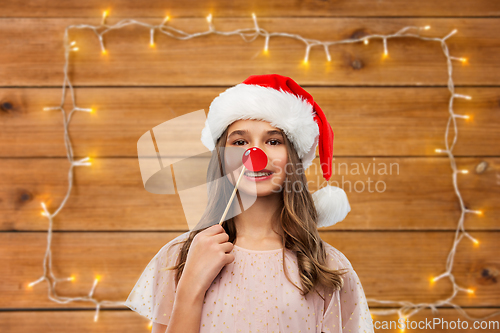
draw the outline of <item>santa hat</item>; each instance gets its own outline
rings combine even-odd
[[[269,122],[272,126],[281,129],[292,143],[297,152],[305,170],[312,164],[318,145],[322,171],[325,179],[330,180],[332,168],[334,133],[323,112],[311,95],[290,78],[276,74],[252,75],[241,83],[226,90],[213,100],[209,108],[209,112],[201,136],[202,143],[212,152],[215,148],[215,143],[230,124],[237,120],[246,119],[264,120]],[[312,194],[319,218],[318,227],[330,226],[344,219],[351,209],[346,194],[343,189],[335,186],[328,185]]]

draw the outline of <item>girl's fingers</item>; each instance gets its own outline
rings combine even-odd
[[[233,244],[229,242],[224,242],[226,243],[221,244],[221,247],[223,251],[227,254],[232,251],[233,247]]]

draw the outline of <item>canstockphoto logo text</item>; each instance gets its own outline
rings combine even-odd
[[[462,330],[470,329],[479,330],[483,329],[488,330],[500,330],[500,325],[499,321],[473,321],[472,323],[458,319],[456,320],[445,320],[442,318],[434,318],[431,320],[427,319],[418,321],[401,318],[396,321],[374,321],[374,329],[433,329],[446,330],[450,329],[457,330]]]

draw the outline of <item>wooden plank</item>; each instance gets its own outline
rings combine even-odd
[[[99,320],[95,323],[93,318],[95,311],[81,311],[76,310],[68,311],[32,311],[27,318],[25,312],[17,311],[0,312],[0,325],[5,333],[23,332],[42,333],[48,332],[57,333],[65,333],[70,324],[73,332],[78,333],[88,332],[103,333],[123,333],[123,327],[132,332],[151,332],[148,319],[130,310],[106,310],[100,309]],[[408,320],[418,322],[432,321],[434,318],[444,320],[450,323],[459,319],[462,323],[466,318],[453,309],[439,309],[439,313],[434,315],[430,310],[423,310]],[[466,308],[465,311],[471,316],[478,318],[484,317],[496,311],[496,309],[484,308]],[[374,324],[381,328],[385,321],[393,321],[392,326],[396,325],[398,317],[394,315],[388,316],[373,316]],[[442,329],[440,324],[430,329],[418,329],[418,332],[429,333],[437,332],[448,333],[455,333],[458,329]],[[473,321],[468,321],[468,329],[459,330],[465,333],[477,332],[479,330],[473,330]],[[375,332],[394,333],[400,333],[400,329],[376,329]],[[483,325],[491,325],[498,324],[498,316],[487,320]],[[485,329],[489,326],[484,326],[484,332],[494,332],[494,329]]]
[[[329,228],[335,230],[455,230],[460,217],[460,204],[453,187],[450,165],[447,158],[344,158],[335,160],[334,173],[329,183],[344,189],[351,205],[351,211],[345,220]],[[137,160],[128,158],[94,159],[92,167],[76,167],[74,183],[70,198],[55,219],[54,230],[97,230],[101,231],[114,230],[187,230],[188,226],[183,207],[177,194],[162,195],[149,193],[144,188]],[[0,202],[0,230],[12,231],[29,230],[46,231],[47,220],[42,214],[41,202],[45,202],[50,212],[54,212],[62,202],[67,192],[68,162],[60,159],[1,159],[0,164],[1,193]],[[466,230],[500,230],[500,199],[498,181],[500,158],[457,158],[456,163],[460,169],[470,170],[468,175],[457,175],[457,183],[466,207],[485,212],[482,216],[466,213],[465,224]],[[310,192],[314,192],[319,186],[323,187],[326,183],[320,171],[319,158],[316,158],[306,175]],[[203,174],[207,172],[191,167],[176,174],[177,179],[186,175]],[[485,173],[476,173],[475,169],[481,161],[488,164]],[[192,202],[204,202],[206,193],[202,192],[199,199],[191,198]]]
[[[203,1],[191,0],[180,2],[170,2],[167,7],[162,1],[148,1],[147,4],[127,0],[113,1],[113,6],[107,6],[96,0],[91,0],[76,4],[59,1],[53,2],[41,0],[36,2],[20,3],[13,0],[7,0],[3,2],[4,17],[94,17],[102,15],[104,9],[109,8],[111,17],[157,17],[168,14],[174,17],[187,16],[203,16],[213,12],[213,16],[228,17],[247,17],[253,12],[260,16],[301,16],[370,17],[384,16],[429,17],[498,17],[500,13],[500,7],[497,1],[480,0],[472,2],[464,0],[453,1],[449,0],[436,2],[428,0],[418,2],[410,2],[403,0],[388,0],[381,2],[375,2],[367,0],[355,0],[343,2],[323,1],[261,1],[236,2],[227,0],[220,0],[207,2]]]
[[[446,156],[435,152],[436,148],[445,148],[444,136],[449,116],[448,109],[450,94],[447,88],[343,87],[307,87],[307,91],[311,93],[324,112],[334,131],[334,156]],[[228,87],[208,88],[107,88],[75,88],[77,106],[97,108],[95,113],[76,113],[72,118],[69,129],[75,155],[82,158],[88,156],[137,157],[137,141],[145,132],[170,119],[202,109],[207,113],[212,100]],[[65,157],[63,118],[60,111],[42,111],[45,106],[57,106],[60,102],[62,92],[60,88],[47,89],[35,88],[0,88],[0,111],[0,157]],[[500,88],[480,87],[457,88],[457,92],[472,96],[472,100],[456,99],[453,106],[455,113],[471,115],[471,120],[457,118],[458,140],[453,151],[456,156],[500,156],[500,151],[496,143],[500,141]],[[199,140],[186,141],[175,154],[182,155],[194,145],[200,145]],[[449,137],[451,145],[454,133],[452,123]],[[65,106],[69,112],[72,107],[69,97]]]
[[[430,278],[443,273],[446,260],[455,232],[320,232],[321,238],[345,254],[358,274],[368,298],[403,300],[414,302],[432,302],[451,296],[452,286],[445,278],[431,285]],[[75,275],[75,282],[58,283],[57,294],[73,297],[88,294],[96,275],[100,275],[101,279],[94,293],[96,299],[120,302],[125,300],[145,267],[162,246],[182,232],[154,233],[109,233],[105,232],[89,233],[72,232],[68,233],[55,233],[52,240],[53,270],[56,277],[62,278]],[[0,274],[2,279],[0,304],[1,308],[34,309],[74,308],[87,309],[94,307],[93,303],[77,302],[60,305],[47,299],[47,285],[43,282],[31,288],[27,287],[28,283],[37,280],[43,273],[42,265],[46,244],[46,233],[1,233],[0,240],[3,245],[0,249],[0,262],[3,268]],[[457,305],[471,307],[500,307],[500,298],[497,277],[500,261],[499,257],[490,254],[498,252],[498,232],[471,232],[472,236],[480,240],[480,245],[476,247],[465,238],[457,249],[453,271],[456,277],[456,283],[464,287],[476,289],[474,294],[459,292],[454,300]]]
[[[263,36],[252,42],[246,42],[239,36],[225,36],[213,35],[181,41],[157,33],[155,49],[149,47],[149,28],[140,26],[129,26],[105,34],[104,42],[109,54],[102,55],[97,37],[92,30],[72,30],[69,34],[70,41],[75,40],[80,50],[71,55],[71,80],[75,86],[180,86],[226,86],[238,83],[250,75],[273,72],[286,75],[305,85],[358,85],[379,86],[434,85],[447,86],[448,78],[446,63],[440,43],[408,38],[388,41],[389,57],[384,59],[382,39],[372,40],[367,46],[360,42],[353,44],[342,44],[330,47],[332,61],[328,62],[322,46],[312,48],[307,67],[302,64],[306,49],[302,41],[285,38],[271,38],[268,55],[262,53],[265,40]],[[458,33],[448,39],[451,56],[469,58],[467,65],[455,60],[453,74],[456,85],[498,85],[500,42],[496,34],[499,18],[334,18],[322,17],[318,18],[264,18],[259,20],[260,27],[272,32],[285,32],[319,40],[332,41],[362,37],[368,34],[392,34],[407,26],[431,26],[431,30],[422,30],[420,35],[428,37],[444,37],[457,28]],[[64,64],[63,37],[65,28],[70,25],[83,24],[100,25],[100,17],[62,19],[54,18],[16,18],[0,20],[0,30],[4,31],[0,38],[5,51],[0,54],[0,62],[10,65],[1,67],[2,86],[58,86],[62,85]],[[172,18],[171,26],[193,33],[209,30],[205,18]],[[253,20],[241,18],[214,18],[215,27],[223,32],[241,28],[253,28]],[[159,25],[159,20],[145,18],[142,22]],[[120,19],[110,17],[108,24],[116,24]]]

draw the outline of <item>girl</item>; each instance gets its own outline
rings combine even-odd
[[[273,74],[251,76],[246,80],[220,94],[211,104],[201,139],[212,155],[207,174],[209,202],[198,226],[168,242],[149,263],[124,304],[153,321],[153,333],[264,332],[326,332],[374,332],[372,320],[361,283],[349,260],[338,250],[321,239],[316,228],[332,225],[344,219],[350,209],[344,190],[328,185],[310,195],[304,171],[312,164],[318,145],[323,176],[328,180],[331,175],[331,163],[333,156],[333,132],[322,111],[309,94],[290,78]],[[245,150],[251,147],[260,147],[269,158],[266,168],[259,173],[246,172],[238,187],[238,200],[233,200],[231,212],[237,211],[239,201],[246,196],[257,195],[252,206],[218,224],[243,166],[232,171],[226,181],[215,181],[220,170],[227,169],[227,155],[224,151],[238,147]]]

